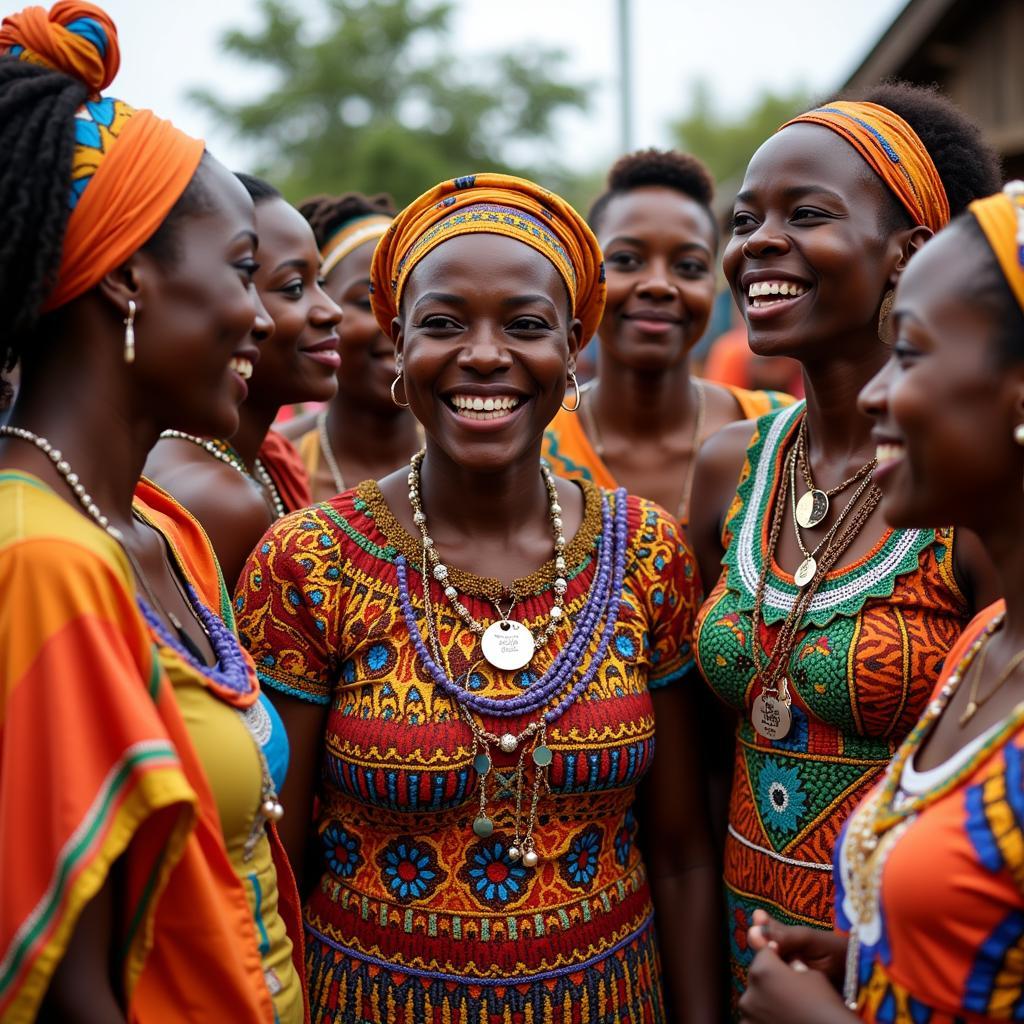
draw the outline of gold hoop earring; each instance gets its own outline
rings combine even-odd
[[[409,408],[409,402],[401,403],[396,396],[396,387],[402,378],[402,374],[400,371],[390,386],[390,392],[393,403],[400,408]]]
[[[134,323],[136,312],[136,304],[133,300],[129,300],[128,307],[129,307],[128,316],[123,321],[125,326],[123,356],[125,364],[132,364],[135,360],[135,342]]]
[[[895,297],[895,290],[890,288],[885,294],[882,300],[879,312],[877,333],[880,341],[887,345],[891,345],[892,341],[888,327],[888,323]]]
[[[564,396],[561,404],[561,408],[568,413],[574,413],[579,409],[581,401],[581,395],[576,375],[574,371],[569,371],[569,375],[575,392],[575,400],[574,404],[571,408],[565,404]]]

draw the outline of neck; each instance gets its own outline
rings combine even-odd
[[[263,406],[246,401],[239,408],[239,427],[229,440],[230,444],[241,457],[247,467],[252,470],[261,446],[280,410],[280,406],[276,405]]]
[[[873,333],[870,338],[857,339],[851,344],[843,346],[829,346],[833,354],[820,362],[805,363],[803,369],[807,407],[807,429],[814,455],[826,463],[841,462],[853,458],[863,462],[875,448],[871,438],[872,422],[858,409],[858,394],[881,368],[890,354]]]
[[[382,409],[360,404],[339,396],[330,405],[327,417],[327,431],[335,458],[361,466],[383,467],[382,476],[408,459],[409,455],[420,446],[416,419],[407,411]]]
[[[1002,632],[1007,641],[1016,649],[1024,646],[1024,545],[1021,541],[1020,523],[1024,517],[1024,494],[1015,493],[1012,502],[1008,503],[1003,499],[992,502],[993,506],[998,508],[1002,522],[975,529],[998,575],[1006,605],[1006,617]],[[1014,492],[1019,491],[1019,483],[1014,483]]]
[[[590,395],[591,407],[603,427],[612,433],[636,439],[649,439],[666,433],[688,421],[693,403],[688,359],[664,369],[646,371],[614,363],[602,351],[600,376]]]
[[[421,466],[420,481],[421,499],[431,533],[438,539],[455,538],[460,544],[487,538],[501,542],[523,533],[524,524],[537,524],[548,532],[548,497],[540,471],[539,439],[528,455],[518,459],[513,464],[492,473],[469,469],[456,463],[428,438],[426,455]]]

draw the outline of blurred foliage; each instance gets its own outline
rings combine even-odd
[[[717,108],[708,82],[698,81],[694,87],[689,112],[670,125],[674,141],[683,150],[697,156],[708,165],[717,183],[727,187],[739,185],[752,154],[786,120],[810,107],[812,102],[806,89],[798,86],[783,94],[769,91],[762,94],[748,111],[735,117],[724,116]]]
[[[287,0],[255,0],[255,28],[229,30],[221,40],[226,53],[272,72],[277,81],[263,94],[236,104],[199,89],[191,94],[223,124],[254,148],[261,172],[294,201],[317,192],[389,191],[401,205],[442,179],[485,169],[539,177],[550,187],[575,193],[575,180],[561,163],[554,126],[560,112],[586,109],[587,87],[567,80],[563,51],[534,48],[479,57],[453,52],[450,3],[412,0],[307,0],[301,16]]]

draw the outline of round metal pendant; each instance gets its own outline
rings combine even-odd
[[[494,825],[492,820],[484,815],[479,815],[474,819],[473,826],[473,830],[476,835],[481,838],[487,838],[494,832]]]
[[[796,518],[801,528],[812,529],[822,523],[828,514],[829,508],[829,499],[826,493],[817,489],[806,492],[798,501],[796,511]]]
[[[792,722],[792,716],[789,706],[774,696],[762,693],[755,699],[751,712],[751,719],[754,729],[763,737],[770,740],[780,739],[786,736],[790,730]]]
[[[514,671],[521,669],[528,665],[534,654],[536,645],[530,630],[521,623],[510,620],[503,620],[491,624],[485,631],[481,640],[482,652],[488,663],[499,670]]]
[[[808,556],[799,565],[794,575],[794,579],[797,585],[802,588],[811,582],[817,570],[817,563],[813,556]]]

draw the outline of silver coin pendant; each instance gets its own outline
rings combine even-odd
[[[534,654],[536,645],[532,634],[528,628],[519,622],[511,620],[501,620],[488,626],[481,639],[482,652],[487,662],[495,668],[505,671],[516,671],[528,665]]]
[[[751,712],[751,719],[754,729],[763,737],[770,740],[780,739],[786,736],[790,730],[792,722],[792,715],[788,705],[776,697],[762,692],[755,700]]]
[[[798,587],[804,587],[813,579],[817,570],[817,563],[813,556],[807,556],[800,564],[794,574],[794,580]]]
[[[826,493],[818,489],[813,489],[808,491],[798,500],[796,511],[797,521],[801,528],[810,529],[817,527],[827,517],[829,509],[829,499]]]

